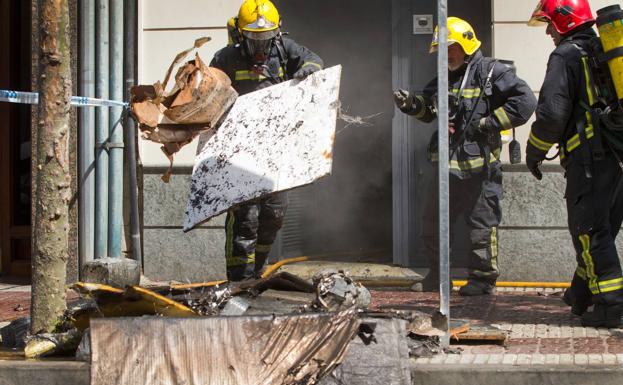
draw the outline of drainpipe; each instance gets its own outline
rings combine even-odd
[[[109,156],[105,146],[109,139],[109,111],[105,108],[97,108],[95,112],[96,119],[95,138],[96,142],[95,155],[96,164],[95,175],[95,259],[108,257],[108,196]],[[97,98],[109,99],[109,0],[96,0],[95,45],[96,77],[95,92]]]
[[[79,246],[80,268],[87,262],[94,259],[94,240],[95,228],[94,215],[95,193],[95,151],[95,137],[94,133],[95,113],[94,108],[82,108],[78,110],[80,131],[79,138],[79,165],[80,185],[79,224]],[[95,93],[94,73],[95,67],[95,55],[94,51],[95,43],[95,0],[81,0],[80,5],[80,95],[94,97]]]
[[[126,159],[126,164],[129,181],[130,227],[132,247],[132,256],[142,268],[143,265],[140,232],[140,224],[138,202],[136,143],[137,127],[134,121],[126,117],[124,124],[125,129]],[[124,41],[125,45],[124,52],[124,100],[129,103],[130,95],[129,91],[131,86],[135,85],[136,79],[136,35],[137,5],[136,0],[129,0],[125,2],[124,19]]]
[[[110,137],[108,145],[109,149],[109,178],[108,182],[109,192],[108,221],[108,257],[121,258],[121,244],[123,221],[123,129],[121,116],[124,109],[112,106],[109,110]],[[122,100],[123,96],[123,0],[110,0],[109,4],[110,8],[110,79],[106,78],[110,83],[110,99],[115,100]]]

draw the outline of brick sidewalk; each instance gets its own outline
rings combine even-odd
[[[551,289],[505,289],[501,288],[495,296],[461,297],[454,291],[451,298],[451,317],[470,320],[474,324],[490,324],[510,332],[506,346],[481,344],[461,345],[452,345],[462,348],[461,354],[440,355],[432,358],[417,359],[415,364],[479,364],[544,365],[548,364],[561,365],[569,364],[584,365],[608,365],[623,364],[623,329],[599,329],[582,327],[578,317],[572,315],[561,299],[561,293]],[[403,306],[430,313],[438,309],[439,303],[438,294],[432,293],[395,292],[374,291],[372,307],[393,306]]]
[[[15,319],[29,316],[31,295],[30,291],[23,291],[25,290],[15,291],[6,290],[4,291],[0,291],[0,322],[9,322]],[[68,301],[75,300],[79,296],[73,291],[68,291],[67,294]]]
[[[581,327],[578,317],[572,315],[567,307],[561,301],[561,293],[550,289],[499,289],[495,296],[461,297],[454,291],[451,295],[451,318],[466,319],[473,323],[491,324],[509,332],[509,337],[506,346],[481,344],[461,345],[452,345],[462,348],[461,354],[440,355],[432,358],[423,358],[415,361],[417,365],[434,364],[509,364],[514,365],[557,364],[605,365],[623,364],[623,329],[598,329]],[[425,293],[386,291],[372,291],[372,309],[384,306],[397,306],[410,308],[429,313],[436,311],[439,305],[438,295],[434,293]],[[29,315],[30,291],[0,291],[0,321],[8,321]],[[67,293],[70,300],[78,297],[71,291]]]

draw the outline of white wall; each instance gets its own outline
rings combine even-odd
[[[550,37],[545,34],[545,27],[530,27],[526,24],[538,2],[537,0],[492,0],[493,14],[493,56],[499,59],[513,60],[517,68],[517,74],[522,78],[527,81],[537,97],[545,75],[547,60],[551,52],[555,47]],[[534,115],[529,122],[516,130],[519,141],[522,145],[522,152],[525,157],[525,144],[529,136],[530,126],[534,118]],[[594,0],[590,2],[593,14],[600,8],[617,3],[617,0]],[[503,160],[508,161],[508,152],[506,147],[503,151]],[[559,163],[556,159],[553,163]]]
[[[162,79],[169,65],[177,53],[191,46],[196,38],[209,35],[213,39],[198,51],[204,61],[209,62],[216,51],[227,43],[226,20],[236,14],[242,0],[139,0],[139,84],[150,84]],[[545,33],[545,27],[528,27],[526,23],[537,3],[537,0],[492,0],[493,14],[493,57],[515,61],[518,75],[527,81],[537,96],[543,80],[548,56],[554,48],[552,41]],[[168,160],[160,150],[160,145],[148,141],[140,140],[141,158],[145,166],[168,166]],[[192,166],[197,143],[191,143],[183,148],[175,157],[175,166]],[[516,130],[523,149],[529,135],[531,121]],[[616,0],[592,0],[591,5],[594,14],[599,8],[616,3]],[[506,147],[503,152],[503,160],[508,161],[508,152]]]
[[[209,36],[213,39],[198,51],[203,61],[209,63],[214,53],[227,44],[226,21],[236,14],[243,0],[139,0],[139,47],[138,80],[139,84],[151,84],[159,80],[162,81],[168,67],[178,53],[192,46],[196,37]],[[143,164],[148,167],[157,166],[168,166],[168,160],[161,151],[159,144],[140,140],[140,153]],[[196,141],[184,147],[175,157],[174,166],[192,166],[196,149]]]

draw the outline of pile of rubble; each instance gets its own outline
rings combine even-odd
[[[132,357],[143,357],[162,349],[172,356],[184,356],[193,344],[192,338],[181,344],[165,343],[167,333],[189,333],[196,328],[198,335],[204,332],[211,337],[201,344],[201,354],[211,355],[225,345],[237,356],[249,356],[243,369],[237,367],[238,376],[230,383],[245,383],[238,375],[253,368],[267,374],[267,383],[320,383],[331,383],[355,376],[370,359],[395,360],[393,364],[384,369],[388,376],[408,376],[408,356],[428,356],[441,352],[437,338],[443,333],[439,328],[444,319],[411,310],[368,310],[372,295],[365,287],[355,282],[343,271],[331,269],[318,272],[310,281],[286,272],[277,273],[265,278],[234,283],[220,282],[185,285],[128,286],[124,289],[94,283],[76,283],[73,287],[82,297],[69,307],[54,333],[27,336],[28,319],[16,320],[2,330],[2,340],[6,347],[23,348],[27,358],[68,355],[100,365],[99,372],[106,373],[117,357],[124,362],[133,362]],[[209,376],[219,372],[218,368],[231,362],[222,359],[211,366]],[[161,338],[147,337],[149,333],[160,333]],[[107,351],[115,346],[123,353]],[[125,383],[121,378],[115,378],[116,383]],[[142,346],[155,343],[159,346]],[[99,359],[105,353],[107,359]],[[232,371],[224,367],[223,372]]]

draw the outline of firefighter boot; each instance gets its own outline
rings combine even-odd
[[[564,303],[571,307],[571,311],[574,315],[581,316],[585,313],[588,308],[592,305],[592,301],[590,299],[583,299],[576,296],[573,292],[571,288],[566,289],[562,298]]]
[[[592,312],[588,312],[582,315],[582,325],[588,327],[623,328],[623,304],[614,304],[610,305],[600,304],[596,304]]]
[[[495,290],[495,285],[485,281],[479,280],[468,280],[467,284],[459,289],[459,294],[462,296],[472,296],[487,295],[494,294]]]

